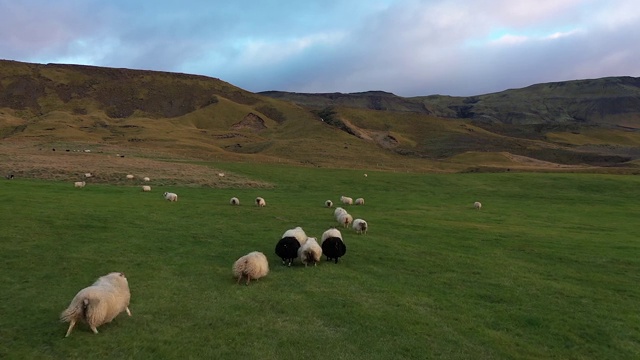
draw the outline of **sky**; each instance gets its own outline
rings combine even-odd
[[[148,0],[0,0],[0,59],[37,63],[59,63],[189,73],[217,78],[252,92],[274,90],[310,93],[385,91],[404,97],[431,95],[473,96],[548,82],[616,76],[640,76],[640,12],[638,0],[272,0]]]

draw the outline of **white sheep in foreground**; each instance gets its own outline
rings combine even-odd
[[[98,333],[97,327],[110,322],[118,315],[125,310],[130,317],[131,313],[128,307],[130,300],[130,292],[127,279],[123,273],[117,272],[113,272],[99,278],[92,285],[81,290],[75,295],[67,309],[62,312],[59,319],[64,322],[71,322],[65,336],[68,337],[78,321],[82,321],[88,324],[94,334]]]
[[[344,227],[348,227],[353,221],[353,217],[349,214],[345,212],[345,213],[340,214],[337,218],[338,223],[342,224]]]
[[[255,251],[239,258],[233,265],[232,271],[234,278],[237,278],[238,285],[244,276],[247,278],[246,285],[249,285],[251,278],[256,280],[265,276],[269,273],[268,261],[266,257],[262,252]]]
[[[327,257],[327,260],[333,260],[337,264],[340,257],[344,256],[346,252],[346,246],[343,241],[342,236],[339,230],[335,228],[330,228],[323,233],[321,239],[321,246],[323,254]]]
[[[150,192],[151,190],[151,186],[145,185],[142,186],[142,191],[145,192]]]
[[[353,199],[349,197],[341,196],[340,199],[343,204],[348,205],[352,205],[353,203]]]
[[[149,177],[145,177],[144,176],[143,181],[148,182],[150,181],[150,178]]]
[[[481,203],[476,201],[475,203],[474,201],[474,208],[480,210],[482,208],[482,204]]]
[[[307,242],[308,237],[304,231],[301,227],[295,227],[297,228],[290,229],[286,231],[285,232],[281,237],[281,238],[292,237],[296,238],[296,240],[301,244],[299,245],[303,245]]]
[[[133,179],[134,179],[134,175],[128,174],[127,176],[126,174],[126,179],[130,180]]]
[[[265,207],[266,205],[266,201],[261,197],[257,197],[255,200],[256,206],[261,207]]]
[[[333,206],[333,202],[330,200],[326,200],[325,202],[325,206],[329,208],[332,208]]]
[[[364,199],[362,198],[357,198],[355,201],[355,205],[364,205]]]
[[[167,200],[171,202],[176,202],[178,201],[178,197],[177,194],[169,192],[165,192],[163,195],[163,197]]]
[[[230,200],[230,204],[233,205],[240,205],[239,199],[236,197],[232,197]]]
[[[357,219],[353,220],[352,228],[359,234],[366,234],[366,233],[368,229],[368,225],[366,221],[362,219]]]
[[[298,256],[301,262],[306,266],[312,262],[315,266],[321,259],[322,253],[322,249],[318,243],[316,238],[309,237],[305,243],[298,250]]]
[[[78,188],[82,188],[85,187],[86,183],[87,182],[83,181],[81,182],[76,182],[74,183],[74,187]]]

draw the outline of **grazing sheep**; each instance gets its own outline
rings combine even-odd
[[[150,178],[149,177],[145,177],[144,176],[143,181],[148,182],[150,181]]]
[[[343,241],[342,236],[339,230],[334,228],[330,228],[322,234],[321,241],[321,246],[323,253],[327,258],[327,260],[333,260],[337,264],[340,257],[344,256],[346,252],[346,246]]]
[[[167,200],[171,202],[176,202],[178,201],[178,197],[177,194],[168,192],[165,192],[163,195],[163,197]]]
[[[85,173],[84,176],[86,178],[91,178],[93,176],[92,173]]]
[[[364,205],[364,199],[362,198],[357,198],[355,201],[355,205]]]
[[[326,200],[325,202],[325,206],[329,208],[332,208],[333,206],[333,202],[330,200]]]
[[[82,188],[85,187],[86,183],[87,182],[84,181],[80,182],[74,182],[74,187],[78,188]]]
[[[368,229],[368,225],[366,221],[362,219],[354,219],[353,222],[352,226],[355,231],[359,234],[366,234],[366,233]]]
[[[230,200],[230,204],[233,205],[240,205],[239,199],[236,197],[232,197]]]
[[[347,212],[347,211],[341,207],[337,207],[334,211],[334,215],[337,220],[339,216],[339,215],[348,213]]]
[[[338,223],[342,224],[344,227],[348,227],[353,221],[353,217],[349,214],[345,212],[346,213],[339,214],[339,216],[337,218]]]
[[[341,196],[341,198],[340,199],[343,204],[348,205],[352,205],[353,203],[353,199],[349,197]]]
[[[474,208],[480,210],[482,206],[482,204],[481,203],[476,201],[475,203],[474,201]]]
[[[367,177],[368,176],[366,172],[364,175],[364,177]]]
[[[275,250],[276,255],[280,257],[283,265],[291,266],[295,258],[297,257],[298,251],[301,246],[300,242],[295,237],[291,236],[287,236],[280,239],[276,245]]]
[[[128,307],[130,300],[130,292],[127,279],[123,273],[117,272],[113,272],[97,279],[92,285],[81,290],[77,293],[66,310],[61,313],[60,320],[64,322],[71,322],[65,336],[68,337],[78,321],[82,321],[88,324],[94,334],[98,333],[97,327],[110,322],[118,315],[125,310],[130,317],[131,313]]]
[[[224,177],[226,175],[223,173],[218,173],[219,178],[220,177]]]
[[[5,176],[5,178],[10,180],[13,179],[14,179],[14,175],[13,174],[9,174]]]
[[[261,207],[265,207],[266,205],[266,204],[265,200],[261,197],[257,197],[255,200],[256,206]]]
[[[134,179],[134,175],[128,174],[127,176],[126,174],[126,179],[130,180],[133,179]]]
[[[253,279],[257,280],[267,275],[269,271],[268,261],[266,257],[262,252],[255,251],[239,258],[234,264],[232,269],[234,278],[237,278],[237,283],[239,284],[242,278],[246,276],[247,280],[245,285],[249,285],[250,280]]]
[[[145,192],[150,192],[151,190],[151,186],[145,185],[142,186],[142,191]]]
[[[301,262],[306,266],[311,263],[315,265],[320,261],[322,254],[322,249],[317,242],[316,238],[309,237],[305,243],[305,244],[301,246],[298,250],[298,256]]]
[[[301,227],[295,227],[297,228],[290,229],[286,231],[285,232],[280,238],[293,237],[300,243],[301,246],[305,244],[307,240],[308,237],[304,231]]]

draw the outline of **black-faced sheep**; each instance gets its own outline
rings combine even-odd
[[[257,197],[255,200],[256,206],[261,207],[265,207],[266,205],[266,201],[261,197]]]
[[[163,197],[167,200],[171,202],[177,202],[178,200],[178,195],[174,193],[169,192],[165,192],[163,195]]]
[[[234,278],[237,278],[237,283],[239,284],[243,277],[246,277],[246,285],[249,285],[251,279],[256,280],[265,276],[269,273],[268,261],[266,257],[262,252],[255,251],[239,258],[234,264],[232,270]]]
[[[333,260],[337,264],[340,257],[344,256],[346,252],[346,246],[343,241],[340,231],[334,228],[331,228],[324,232],[321,239],[321,246],[323,254],[327,257],[327,260]]]
[[[275,247],[275,251],[276,255],[280,257],[283,265],[291,266],[294,260],[298,255],[298,251],[301,246],[300,242],[296,238],[291,236],[287,236],[280,239]]]
[[[330,200],[326,200],[325,202],[325,206],[329,208],[332,208],[333,206],[333,202]]]
[[[353,220],[352,228],[359,234],[366,234],[366,233],[368,229],[368,225],[366,221],[362,219],[357,219]]]
[[[110,322],[118,315],[125,310],[130,317],[131,313],[128,307],[130,300],[130,292],[127,279],[123,273],[117,272],[113,272],[99,278],[92,285],[81,290],[77,293],[66,310],[61,313],[60,318],[62,322],[71,322],[65,336],[68,337],[78,321],[86,322],[94,333],[98,333],[97,327]]]
[[[232,197],[230,200],[230,204],[233,205],[240,205],[239,199],[236,197]]]

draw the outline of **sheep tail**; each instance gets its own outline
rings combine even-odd
[[[70,304],[68,308],[63,311],[60,316],[60,320],[63,322],[68,322],[75,321],[79,319],[84,318],[85,314],[85,306],[83,301],[75,301]]]

